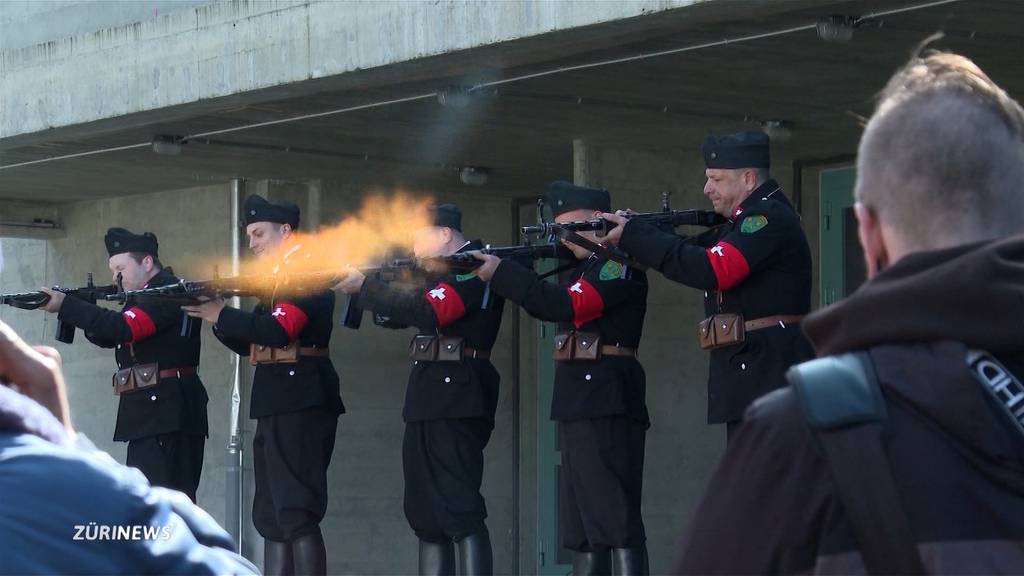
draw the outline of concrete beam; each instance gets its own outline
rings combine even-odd
[[[187,104],[435,56],[563,30],[651,14],[695,4],[702,0],[629,0],[614,2],[552,2],[540,0],[509,2],[352,2],[277,0],[254,2],[238,0],[177,11],[154,19],[0,51],[0,140],[37,132]]]

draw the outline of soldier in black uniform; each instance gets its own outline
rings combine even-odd
[[[455,574],[454,540],[459,550],[461,574],[486,575],[492,574],[492,551],[485,520],[488,513],[480,491],[484,464],[483,452],[493,430],[499,387],[499,375],[488,358],[500,327],[504,301],[473,273],[451,274],[430,278],[424,290],[402,291],[353,270],[336,288],[355,295],[363,307],[390,319],[391,324],[417,327],[421,333],[412,342],[413,367],[409,378],[403,412],[406,428],[403,443],[403,468],[405,479],[404,509],[409,524],[419,539],[419,575]],[[461,232],[461,212],[455,204],[442,204],[431,208],[432,225],[417,232],[414,250],[416,257],[444,256],[482,248],[480,240],[466,241]]]
[[[551,417],[558,422],[558,435],[562,458],[559,494],[559,531],[563,544],[574,552],[574,575],[614,573],[628,575],[647,573],[645,537],[641,508],[645,436],[650,423],[645,401],[646,374],[636,357],[646,311],[647,281],[643,272],[607,259],[575,244],[565,243],[579,262],[558,284],[542,281],[535,272],[512,261],[475,253],[485,261],[476,274],[483,280],[489,280],[494,291],[512,301],[540,320],[559,323],[555,343],[556,368]],[[589,219],[611,209],[609,192],[555,181],[549,190],[549,203],[558,222]],[[583,233],[590,241],[598,241],[594,232]]]
[[[798,216],[775,180],[769,177],[769,139],[762,131],[748,131],[716,137],[710,135],[702,145],[707,177],[704,193],[711,199],[715,211],[729,219],[728,223],[691,238],[678,236],[641,221],[625,219],[622,215],[604,214],[605,218],[621,224],[606,236],[637,260],[663,273],[668,279],[705,291],[705,315],[740,314],[745,327],[745,339],[740,343],[717,348],[710,351],[708,423],[727,423],[727,433],[730,438],[748,405],[758,397],[787,384],[783,375],[790,366],[813,356],[809,345],[799,329],[799,320],[809,312],[812,268],[810,250]]]
[[[333,453],[338,416],[344,411],[339,389],[339,377],[328,355],[335,297],[329,289],[300,297],[285,293],[264,295],[251,313],[225,306],[223,299],[183,308],[190,314],[214,323],[214,333],[227,347],[256,364],[249,415],[258,422],[253,444],[255,479],[253,522],[265,541],[265,574],[326,574],[326,552],[320,526],[327,507],[327,469]],[[245,221],[250,249],[260,258],[275,258],[283,269],[305,254],[291,236],[299,222],[299,208],[290,202],[271,203],[253,194],[245,200]]]
[[[44,287],[50,299],[43,309],[58,314],[61,321],[82,329],[89,341],[103,348],[116,348],[115,357],[119,370],[114,383],[122,385],[113,440],[128,442],[126,464],[142,471],[152,484],[182,491],[194,501],[201,474],[205,440],[208,432],[206,391],[197,373],[201,344],[199,323],[187,317],[177,305],[154,302],[127,303],[119,313]],[[164,268],[158,258],[158,244],[156,236],[148,232],[138,236],[122,228],[110,228],[104,238],[113,279],[128,290],[172,284],[178,281],[169,268]]]

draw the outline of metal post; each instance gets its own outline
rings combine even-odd
[[[239,356],[231,353],[233,383],[231,396],[229,441],[227,447],[226,485],[225,498],[226,509],[225,518],[226,528],[240,553],[242,549],[242,524],[243,464],[242,441],[239,425],[241,373],[242,367]],[[245,187],[244,179],[236,178],[231,181],[231,204],[230,227],[231,233],[231,274],[236,277],[240,272],[241,238],[240,225],[242,204]],[[229,305],[236,307],[240,306],[239,297],[233,297]]]

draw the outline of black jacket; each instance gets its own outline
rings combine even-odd
[[[249,356],[251,344],[279,348],[297,342],[299,346],[328,349],[332,333],[335,296],[331,289],[297,295],[285,293],[261,297],[251,313],[225,306],[213,328],[215,336],[224,344],[242,357]],[[295,363],[259,364],[255,370],[250,406],[250,418],[254,419],[321,406],[340,414],[345,411],[340,394],[340,379],[329,356],[300,356]],[[295,249],[290,252],[298,257],[309,256],[308,252]],[[287,258],[280,266],[288,266]]]
[[[471,273],[447,275],[431,281],[425,289],[410,292],[394,288],[381,281],[367,278],[358,297],[365,308],[388,318],[395,324],[418,327],[420,334],[464,337],[464,346],[480,351],[490,351],[493,347],[500,328],[505,299],[491,292],[488,285]],[[500,377],[489,359],[468,358],[462,362],[415,362],[408,380],[403,416],[406,422],[448,418],[484,418],[493,421],[498,399]],[[482,248],[480,241],[472,241],[462,248],[460,252]]]
[[[72,297],[64,299],[58,319],[82,329],[91,342],[103,348],[114,348],[118,370],[138,364],[157,363],[160,369],[199,367],[201,339],[200,323],[186,316],[178,304],[153,302],[138,303],[128,302],[119,313]],[[120,395],[114,441],[126,441],[169,432],[183,432],[206,435],[208,431],[207,410],[207,393],[197,374],[163,379],[155,386]],[[178,279],[165,268],[146,285],[153,287],[176,283]]]
[[[740,313],[746,321],[776,315],[796,315],[809,313],[812,269],[810,251],[797,214],[774,180],[770,179],[754,191],[740,206],[730,221],[695,237],[682,237],[637,220],[627,222],[619,246],[639,261],[663,273],[668,279],[705,291],[705,316],[720,313]],[[748,333],[743,344],[715,349],[710,352],[708,422],[717,423],[739,420],[748,404],[759,396],[785,385],[784,373],[792,365],[811,357],[811,349],[796,325],[765,328]]]
[[[1020,574],[1024,559],[1024,436],[969,370],[965,359],[967,348],[984,349],[999,359],[1020,380],[1024,375],[1024,340],[1021,336],[1021,320],[1024,316],[1024,236],[1010,239],[906,256],[846,299],[805,319],[804,329],[821,356],[863,349],[870,354],[885,401],[887,414],[882,437],[898,493],[927,571],[938,574]],[[692,574],[866,573],[852,530],[833,483],[830,468],[812,434],[790,388],[763,397],[749,408],[682,539],[673,572]]]
[[[495,291],[521,306],[532,316],[544,321],[557,322],[559,332],[573,331],[599,333],[604,344],[635,348],[639,347],[646,310],[647,286],[646,275],[642,272],[602,258],[592,257],[580,262],[557,283],[542,281],[535,272],[511,260],[502,260],[490,283]],[[558,361],[556,367],[551,416],[552,420],[570,420],[615,415],[626,415],[644,422],[649,421],[645,400],[645,373],[640,363],[634,357],[604,356],[596,361]],[[538,354],[551,354],[553,350],[539,350]]]

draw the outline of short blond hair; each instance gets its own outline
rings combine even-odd
[[[857,199],[871,208],[900,235],[910,249],[919,250],[971,242],[1024,231],[1024,109],[968,58],[947,52],[931,51],[913,58],[895,73],[879,96],[878,103],[861,140],[858,157]]]

